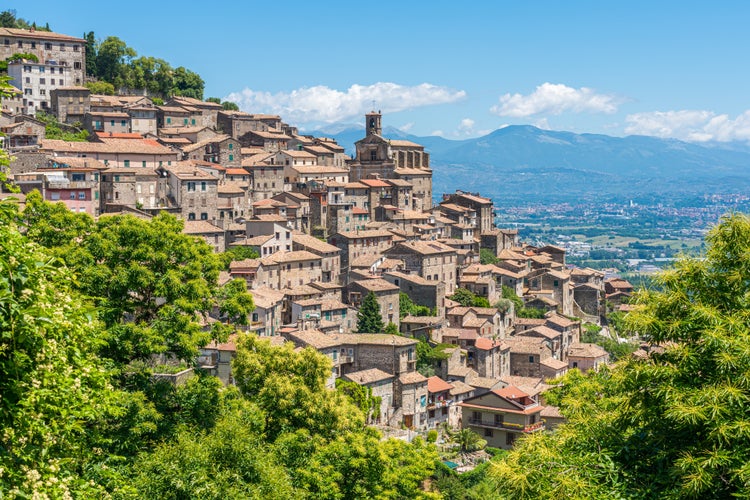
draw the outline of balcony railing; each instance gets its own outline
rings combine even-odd
[[[429,402],[427,406],[428,411],[429,410],[438,409],[451,406],[454,404],[453,400],[440,400],[442,401]]]
[[[481,419],[475,419],[473,418],[469,420],[469,424],[482,427],[505,429],[520,432],[528,433],[537,431],[543,429],[545,425],[543,421],[541,421],[527,425],[508,422],[485,421]]]

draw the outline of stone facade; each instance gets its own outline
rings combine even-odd
[[[16,53],[32,53],[37,56],[40,62],[54,61],[59,66],[66,68],[70,75],[67,85],[83,85],[85,76],[85,46],[86,40],[58,33],[41,31],[30,29],[0,28],[0,60],[4,60]]]

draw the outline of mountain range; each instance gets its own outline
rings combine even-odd
[[[750,191],[750,145],[743,143],[718,143],[702,144],[645,136],[616,137],[598,134],[577,134],[571,132],[544,130],[531,126],[507,126],[482,137],[460,140],[451,140],[436,136],[422,137],[411,135],[394,128],[385,128],[383,136],[393,139],[405,139],[421,144],[431,155],[431,165],[434,171],[433,190],[436,195],[460,189],[479,192],[494,199],[500,205],[521,203],[637,200],[641,202],[675,200],[716,193],[745,193]],[[352,127],[311,132],[317,136],[333,136],[350,154],[354,154],[354,142],[364,137],[364,128]]]

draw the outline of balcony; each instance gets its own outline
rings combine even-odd
[[[540,421],[535,423],[526,425],[507,422],[490,422],[479,419],[469,419],[469,424],[473,426],[496,429],[502,429],[517,432],[529,433],[544,429],[544,422]]]
[[[427,406],[427,410],[431,410],[443,408],[452,406],[454,404],[453,400],[439,400],[441,401],[429,402]]]
[[[339,356],[339,364],[344,364],[353,363],[354,361],[353,356],[343,355],[345,356]]]

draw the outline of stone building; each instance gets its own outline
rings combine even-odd
[[[160,178],[154,170],[149,168],[125,168],[113,167],[102,171],[100,188],[101,192],[101,212],[119,211],[123,207],[143,209],[155,209],[165,205],[164,194],[160,182]]]
[[[321,259],[321,282],[340,283],[341,265],[341,260],[339,248],[311,236],[303,234],[294,233],[292,237],[294,250],[304,250],[318,255]]]
[[[419,275],[430,281],[439,281],[446,284],[445,295],[452,295],[456,289],[457,267],[457,260],[456,251],[452,248],[437,241],[407,241],[398,243],[383,252],[386,257],[403,261],[405,265],[405,270]]]
[[[153,140],[138,138],[101,138],[96,142],[70,142],[46,139],[42,141],[41,152],[71,157],[88,157],[101,161],[111,168],[147,168],[154,169],[171,165],[177,161],[178,157],[177,153]]]
[[[406,293],[415,304],[428,307],[436,310],[438,317],[444,317],[445,307],[446,285],[443,281],[428,280],[416,274],[405,273],[398,271],[391,271],[383,273],[382,278],[392,283],[400,288],[400,292]]]
[[[39,31],[34,29],[0,28],[0,60],[5,60],[16,53],[31,53],[37,56],[40,62],[54,61],[58,66],[67,68],[69,75],[67,85],[83,85],[85,77],[85,48],[86,40],[54,32]]]
[[[218,179],[212,175],[204,171],[191,162],[179,162],[174,165],[160,170],[167,176],[167,196],[174,201],[174,204],[180,208],[182,219],[189,221],[195,220],[214,221],[218,218],[217,202],[218,198]]]
[[[366,137],[355,143],[356,156],[349,164],[351,181],[360,181],[364,179],[400,179],[409,182],[413,187],[412,193],[411,208],[415,210],[429,210],[432,206],[432,171],[429,165],[429,154],[425,152],[423,147],[409,141],[390,140],[383,137],[381,120],[383,116],[378,112],[373,111],[365,115]]]
[[[70,68],[59,64],[53,60],[42,60],[38,62],[23,59],[9,62],[7,71],[10,78],[10,84],[19,89],[23,95],[23,108],[25,113],[33,116],[38,111],[51,112],[51,91],[70,84]]]
[[[50,94],[52,113],[56,115],[59,122],[71,124],[77,122],[83,123],[85,114],[89,112],[91,108],[90,101],[91,92],[88,88],[79,86],[61,86],[52,90]]]
[[[398,325],[399,319],[399,287],[388,282],[380,278],[373,278],[353,281],[348,286],[348,303],[357,308],[359,308],[366,295],[370,292],[374,293],[378,303],[384,325],[394,323]]]
[[[388,423],[393,411],[394,396],[393,389],[395,376],[377,368],[371,368],[364,370],[343,374],[342,379],[354,382],[364,387],[370,388],[372,392],[372,396],[381,398],[381,403],[378,414],[373,416],[374,423]]]
[[[341,262],[342,276],[345,282],[349,281],[350,264],[353,260],[359,257],[380,255],[391,246],[393,239],[393,234],[388,231],[382,230],[365,230],[334,234],[329,239],[329,243],[337,247],[341,250]]]
[[[552,358],[552,351],[547,345],[545,339],[536,337],[518,336],[505,338],[505,342],[510,345],[510,369],[511,375],[529,377],[542,377],[542,372],[540,362],[544,360]]]
[[[205,220],[186,220],[184,223],[183,233],[202,238],[216,253],[220,253],[226,251],[226,234],[225,230]]]

